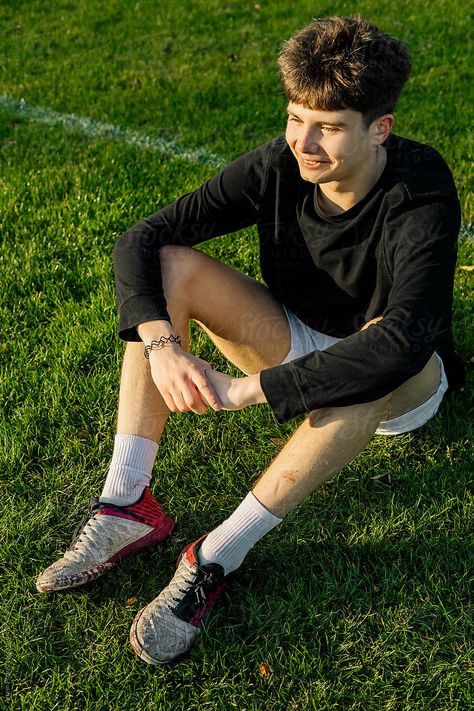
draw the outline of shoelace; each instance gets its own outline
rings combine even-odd
[[[99,501],[98,497],[91,497],[87,506],[88,512],[75,526],[72,542],[68,550],[64,556],[71,559],[82,554],[84,546],[90,545],[94,548],[98,545],[89,535],[96,530],[94,517],[96,513],[106,506],[114,507],[113,505],[105,504]]]
[[[72,541],[71,546],[73,546],[80,537],[80,533],[92,516],[99,510],[104,506],[100,503],[98,497],[91,497],[88,504],[87,509],[87,514],[78,522],[74,524],[74,529],[72,533]],[[82,511],[83,510],[87,507],[83,507]]]
[[[180,602],[183,596],[189,592],[189,587],[193,586],[196,573],[189,571],[185,571],[188,573],[180,572],[180,579],[170,584],[170,594],[169,598],[168,607],[172,607],[176,602],[176,604]],[[184,584],[184,588],[180,586]]]
[[[199,583],[198,583],[194,591],[196,602],[198,605],[207,603],[207,597],[206,593],[204,589],[204,584],[207,580],[203,580]]]
[[[203,577],[199,582],[194,582],[197,573],[189,571],[188,577],[183,573],[180,583],[185,585],[184,589],[178,585],[177,588],[177,594],[185,595],[191,592],[194,593],[195,601],[198,606],[207,603],[207,596],[205,586],[213,584],[215,577],[214,573],[210,572],[205,572]],[[171,596],[171,601],[178,604],[181,600],[181,597],[177,597],[173,593]]]

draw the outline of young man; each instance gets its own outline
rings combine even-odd
[[[460,211],[452,175],[434,149],[391,135],[394,107],[411,69],[406,47],[358,17],[317,19],[284,44],[279,65],[288,103],[287,133],[236,160],[204,185],[135,226],[117,241],[115,256],[121,337],[128,342],[123,365],[115,449],[104,489],[83,530],[64,557],[43,572],[36,584],[44,592],[74,587],[100,575],[121,558],[167,537],[174,525],[149,491],[150,477],[157,449],[169,412],[235,409],[268,401],[280,423],[307,412],[306,418],[240,505],[222,525],[185,548],[171,584],[135,617],[130,638],[134,650],[148,663],[171,662],[193,645],[229,574],[238,568],[249,549],[309,494],[353,459],[374,435],[405,433],[422,425],[434,415],[447,388],[462,383],[462,368],[454,353],[451,338],[451,305]],[[259,228],[261,268],[266,287],[193,248],[197,243],[254,224]],[[233,379],[189,352],[188,329],[190,319],[196,320],[228,359],[249,375]]]

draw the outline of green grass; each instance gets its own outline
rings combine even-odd
[[[228,710],[455,711],[472,708],[472,609],[469,604],[472,563],[472,474],[473,404],[471,390],[442,404],[440,415],[418,433],[373,441],[354,462],[306,502],[249,554],[235,582],[191,656],[170,668],[150,668],[138,659],[127,642],[133,614],[167,583],[182,545],[220,522],[235,506],[296,424],[277,425],[268,406],[235,413],[172,417],[155,467],[154,490],[179,523],[168,545],[119,565],[114,573],[77,592],[47,597],[35,592],[34,577],[63,550],[89,496],[99,491],[111,452],[122,346],[118,341],[110,253],[116,237],[136,221],[208,177],[213,169],[151,151],[31,121],[17,112],[0,108],[1,298],[1,557],[2,709]],[[37,106],[93,118],[231,158],[282,131],[284,106],[274,61],[280,42],[316,14],[359,12],[411,45],[415,70],[397,111],[397,132],[436,145],[453,169],[460,193],[464,223],[459,265],[473,265],[472,206],[468,107],[472,99],[466,5],[456,1],[414,2],[400,7],[386,1],[324,4],[275,2],[201,2],[163,3],[108,0],[95,8],[84,0],[40,2],[2,2],[1,93]],[[455,339],[472,381],[472,272],[459,269],[455,278]],[[206,245],[204,249],[258,278],[257,242],[253,230]],[[194,350],[223,368],[227,366],[204,337],[194,330]],[[376,489],[370,477],[389,471],[394,482],[391,490]],[[271,667],[268,679],[258,673],[263,661]]]

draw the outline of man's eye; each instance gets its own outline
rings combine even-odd
[[[321,130],[331,133],[337,132],[339,130],[337,127],[327,126],[321,126]]]

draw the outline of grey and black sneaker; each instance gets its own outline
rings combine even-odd
[[[52,592],[72,588],[86,583],[98,577],[106,572],[124,557],[153,545],[165,539],[174,528],[174,521],[165,515],[161,506],[151,493],[150,489],[146,487],[140,499],[130,506],[118,506],[107,503],[102,503],[97,499],[90,499],[88,518],[84,525],[80,524],[80,530],[67,552],[58,560],[41,573],[36,582],[37,589],[41,592]]]
[[[178,563],[177,570],[169,585],[149,604],[138,613],[131,627],[130,640],[134,651],[145,661],[150,664],[164,664],[174,661],[190,649],[202,631],[202,625],[209,615],[224,589],[226,580],[223,566],[214,563],[199,565],[198,551],[204,536],[185,548]]]

